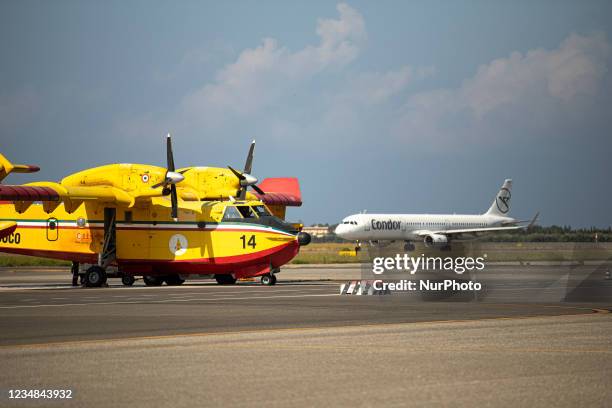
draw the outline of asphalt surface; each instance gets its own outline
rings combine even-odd
[[[456,293],[432,297],[425,294],[357,296],[340,294],[340,284],[361,277],[359,268],[294,268],[283,271],[276,286],[264,287],[255,282],[240,282],[234,286],[220,286],[208,281],[191,281],[180,287],[123,287],[111,279],[110,287],[93,289],[68,287],[69,274],[63,270],[0,269],[0,406],[65,405],[83,406],[304,405],[496,405],[542,406],[611,405],[612,351],[612,283],[601,268],[543,266],[524,268],[504,266],[478,277],[486,288],[480,293]],[[8,400],[8,389],[60,388],[73,390],[72,400]]]

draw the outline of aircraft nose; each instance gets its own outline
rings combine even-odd
[[[335,228],[334,233],[339,236],[342,237],[343,235],[346,231],[346,225],[342,224],[340,224]]]

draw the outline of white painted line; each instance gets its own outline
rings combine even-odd
[[[161,303],[184,302],[190,302],[194,301],[205,302],[215,302],[221,300],[247,300],[266,299],[289,298],[325,297],[341,296],[337,294],[311,294],[307,295],[291,295],[269,296],[237,297],[232,297],[208,299],[199,298],[183,299],[150,300],[147,300],[148,303]],[[136,304],[141,303],[136,301],[129,301],[108,302],[71,303],[61,304],[50,304],[28,305],[0,306],[0,309],[16,309],[25,308],[48,307],[70,307],[77,306],[100,305],[129,304]]]

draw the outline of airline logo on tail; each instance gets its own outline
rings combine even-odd
[[[511,193],[509,189],[504,187],[502,187],[498,194],[496,198],[496,204],[499,211],[503,214],[504,214],[508,213],[510,206]]]

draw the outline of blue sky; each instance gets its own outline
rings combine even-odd
[[[347,214],[361,210],[399,212],[484,212],[504,178],[514,178],[513,214],[523,219],[540,210],[542,224],[570,224],[574,226],[611,226],[609,183],[612,121],[612,5],[608,2],[535,1],[501,2],[484,1],[370,2],[139,2],[7,1],[0,3],[0,151],[13,160],[40,164],[43,169],[36,177],[14,175],[7,181],[17,183],[42,178],[56,181],[73,171],[108,162],[138,162],[164,164],[164,133],[173,132],[177,165],[242,165],[250,140],[258,140],[254,172],[258,177],[297,176],[301,181],[304,207],[290,210],[289,217],[307,222],[336,222]]]

